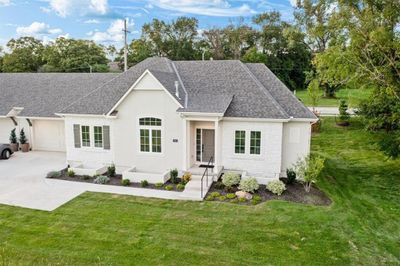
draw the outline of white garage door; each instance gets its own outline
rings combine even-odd
[[[15,128],[15,127],[11,119],[9,118],[0,118],[0,143],[9,143],[9,138],[11,130]]]
[[[33,123],[34,140],[33,147],[34,150],[51,151],[66,151],[65,142],[65,134],[64,121],[54,120],[34,120]]]

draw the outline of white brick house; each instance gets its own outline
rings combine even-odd
[[[149,58],[121,74],[0,74],[3,81],[0,85],[0,93],[9,97],[2,97],[0,111],[0,142],[8,142],[9,131],[15,127],[26,129],[33,150],[51,150],[65,152],[69,165],[90,165],[103,166],[115,164],[118,172],[122,173],[134,167],[136,172],[161,175],[170,169],[175,168],[185,171],[207,163],[212,157],[215,171],[223,169],[244,171],[249,176],[256,176],[262,184],[271,178],[277,178],[300,157],[307,155],[310,149],[311,123],[316,121],[316,117],[262,64],[245,64],[238,61],[171,61],[165,58]],[[13,97],[18,93],[23,97]]]

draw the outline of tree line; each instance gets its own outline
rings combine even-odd
[[[129,65],[133,65],[150,56],[164,56],[173,60],[234,59],[250,62],[265,63],[291,90],[307,88],[311,91],[322,91],[325,97],[334,97],[336,91],[342,88],[373,88],[373,95],[361,104],[358,112],[365,119],[366,129],[386,132],[379,144],[382,150],[390,157],[397,158],[400,154],[400,1],[386,0],[298,0],[294,12],[294,22],[283,21],[280,13],[276,11],[257,14],[248,24],[241,20],[235,21],[224,27],[216,27],[200,31],[197,19],[188,17],[180,17],[173,21],[154,20],[142,26],[142,36],[129,44],[128,55]],[[7,45],[9,52],[0,54],[0,66],[3,72],[22,72],[55,71],[67,72],[88,71],[88,64],[96,71],[107,71],[107,54],[115,55],[114,60],[122,64],[122,50],[118,51],[113,47],[105,47],[90,41],[60,38],[46,46],[32,37],[24,37],[17,40],[11,40]]]

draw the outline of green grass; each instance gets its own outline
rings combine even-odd
[[[372,93],[372,89],[340,89],[336,94],[336,98],[326,98],[322,97],[322,92],[317,106],[332,107],[340,106],[339,105],[340,100],[342,99],[346,100],[350,107],[358,107],[361,102],[369,97]],[[296,90],[296,96],[307,106],[312,106],[312,102],[306,90]]]
[[[83,265],[93,264],[102,265],[249,265],[369,265],[400,264],[400,180],[400,162],[386,160],[373,144],[373,140],[378,137],[363,130],[361,125],[356,122],[349,128],[337,128],[331,119],[324,119],[322,133],[313,137],[312,146],[313,152],[327,157],[326,168],[318,185],[335,201],[330,207],[310,206],[280,201],[272,201],[254,206],[245,206],[216,202],[192,202],[172,201],[94,193],[86,193],[62,207],[51,213],[1,205],[0,210],[0,265],[52,265],[56,264]]]

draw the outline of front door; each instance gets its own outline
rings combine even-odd
[[[212,129],[203,129],[202,132],[202,162],[208,162],[212,156],[213,157],[214,157],[215,147],[215,131]]]

